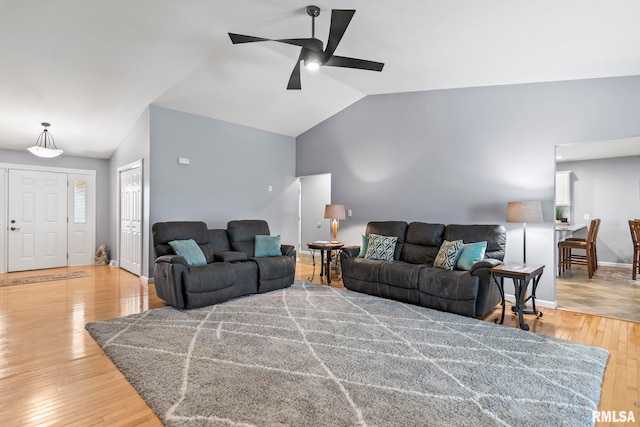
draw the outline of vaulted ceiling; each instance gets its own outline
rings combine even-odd
[[[306,13],[307,3],[296,0],[99,0],[0,0],[0,148],[23,150],[34,143],[46,120],[59,147],[69,155],[108,158],[149,104],[153,104],[295,137],[365,96],[373,94],[633,75],[640,75],[640,3],[636,0],[470,0],[454,1],[418,0],[316,1],[322,12],[316,21],[316,36],[326,43],[331,9],[356,9],[356,13],[335,54],[385,62],[384,71],[377,72],[325,67],[314,73],[302,69],[302,91],[286,91],[287,82],[300,48],[273,42],[232,45],[227,32],[274,38],[302,38],[311,36],[311,19]]]

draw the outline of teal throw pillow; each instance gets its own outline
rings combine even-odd
[[[449,241],[445,240],[442,244],[434,261],[434,267],[440,268],[448,270],[453,270],[456,266],[457,260],[463,246],[463,240]]]
[[[282,256],[281,245],[280,236],[255,235],[255,242],[254,257],[267,257]]]
[[[394,257],[395,249],[397,242],[397,237],[385,236],[374,234],[370,234],[368,247],[365,255],[365,259],[378,260],[393,261]]]
[[[206,259],[202,251],[198,245],[192,238],[188,240],[178,240],[170,241],[169,244],[173,249],[177,255],[182,257],[186,260],[188,265],[192,266],[207,265]]]
[[[369,244],[369,237],[364,235],[362,235],[362,242],[360,251],[358,255],[358,257],[363,258],[365,257]]]
[[[484,257],[487,245],[486,241],[481,242],[465,244],[464,245],[461,252],[457,262],[457,269],[463,270],[470,271],[472,266],[477,262],[482,260]]]

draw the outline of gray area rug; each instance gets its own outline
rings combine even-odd
[[[592,411],[597,409],[608,351],[523,331],[518,329],[325,286],[296,282],[291,288],[241,298],[210,307],[182,312],[168,307],[86,325],[90,333],[163,422],[169,426],[235,426],[258,425],[319,426],[523,426],[527,425],[570,426],[593,426]]]
[[[85,271],[76,271],[74,272],[49,274],[30,276],[15,278],[7,280],[0,281],[0,286],[8,286],[26,284],[36,283],[50,281],[64,280],[84,277],[88,277],[91,275]]]

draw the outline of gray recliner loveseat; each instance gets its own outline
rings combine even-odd
[[[505,254],[506,238],[506,229],[500,225],[450,225],[416,222],[408,223],[401,221],[384,221],[380,222],[369,222],[366,228],[365,236],[376,235],[389,236],[397,238],[392,260],[387,261],[363,258],[357,246],[343,247],[340,254],[343,282],[346,288],[351,290],[472,317],[482,317],[489,313],[501,300],[497,286],[492,281],[490,268],[502,263]],[[443,242],[461,240],[465,243],[487,242],[484,258],[470,266],[468,270],[455,269],[451,270],[434,267],[434,262]]]
[[[294,282],[296,253],[293,245],[280,245],[280,256],[255,257],[255,244],[256,236],[270,236],[270,230],[265,220],[239,220],[228,222],[227,229],[208,229],[204,222],[192,221],[159,222],[152,225],[153,242],[156,258],[154,268],[154,281],[157,295],[168,304],[176,308],[183,309],[197,308],[222,302],[240,296],[265,292],[290,286]],[[207,263],[202,265],[189,265],[185,257],[177,255],[170,242],[193,240],[201,250]]]

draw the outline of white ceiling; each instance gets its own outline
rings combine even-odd
[[[0,0],[0,148],[23,149],[33,144],[41,129],[40,122],[48,121],[58,146],[70,155],[108,158],[150,103],[291,136],[298,135],[368,94],[621,76],[640,74],[640,2],[636,0],[494,0],[312,1],[323,10],[316,22],[316,36],[326,43],[331,8],[356,9],[356,13],[335,54],[385,62],[382,73],[326,67],[313,74],[302,70],[302,91],[286,91],[286,85],[300,48],[273,42],[231,45],[227,32],[274,38],[298,38],[311,36],[311,20],[306,13],[307,2],[298,0],[46,0]]]

